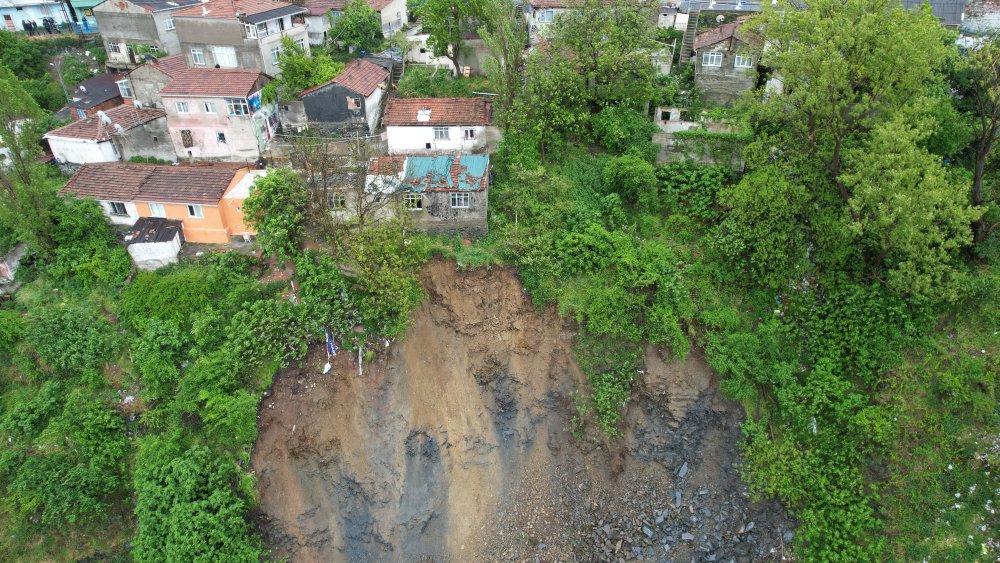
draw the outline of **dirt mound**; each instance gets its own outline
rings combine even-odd
[[[260,433],[252,460],[261,490],[260,528],[275,557],[298,561],[437,561],[679,559],[779,558],[791,524],[776,504],[750,504],[736,473],[739,409],[719,397],[710,370],[696,354],[681,364],[665,363],[654,348],[646,350],[647,371],[627,414],[626,436],[608,450],[601,442],[575,439],[569,431],[573,393],[585,379],[572,357],[573,330],[552,309],[536,312],[512,270],[456,272],[453,262],[433,262],[422,273],[427,296],[404,339],[389,346],[360,378],[350,358],[339,356],[330,375],[319,373],[324,358],[312,357],[302,369],[282,370],[260,410]]]

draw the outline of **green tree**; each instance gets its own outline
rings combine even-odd
[[[460,59],[462,54],[465,34],[476,29],[483,14],[483,0],[422,0],[411,5],[413,11],[420,20],[424,31],[429,34],[427,43],[435,57],[446,57],[453,63],[456,74],[461,70]]]
[[[605,167],[602,174],[607,191],[618,194],[624,203],[636,205],[645,210],[654,210],[658,202],[658,181],[655,170],[651,164],[639,156],[630,153],[612,159]]]
[[[494,103],[496,120],[500,127],[505,128],[511,121],[511,113],[514,100],[522,85],[524,61],[523,50],[527,40],[527,33],[524,21],[517,17],[515,3],[509,0],[483,0],[481,17],[483,23],[478,32],[490,54],[484,63],[485,72],[496,90],[497,95]]]
[[[516,101],[512,121],[512,128],[534,141],[542,158],[553,148],[561,146],[570,138],[580,135],[589,115],[586,105],[586,83],[565,53],[553,48],[534,53],[529,56],[526,69],[528,78],[525,87]]]
[[[343,13],[337,18],[331,16],[331,35],[334,42],[341,42],[348,48],[353,47],[365,51],[369,51],[377,47],[382,38],[381,21],[378,13],[369,6],[366,0],[349,0]]]
[[[265,87],[265,95],[270,99],[286,100],[295,99],[300,92],[308,88],[322,84],[332,79],[342,72],[345,64],[334,61],[328,54],[314,54],[310,56],[297,44],[288,37],[283,37],[281,43],[281,55],[278,64],[280,75]]]
[[[291,260],[298,255],[304,233],[309,200],[304,181],[297,173],[288,168],[273,170],[266,175],[257,178],[251,188],[249,197],[244,201],[243,212],[249,224],[257,231],[258,241],[265,253],[279,260]]]

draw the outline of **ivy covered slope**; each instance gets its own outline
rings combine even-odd
[[[498,178],[491,196],[491,235],[475,248],[456,251],[463,263],[514,263],[536,303],[553,303],[580,323],[577,355],[590,380],[577,402],[576,430],[586,435],[591,419],[613,439],[641,368],[642,343],[652,342],[679,359],[697,346],[723,378],[723,390],[746,407],[743,475],[755,494],[780,499],[800,521],[793,548],[803,560],[968,560],[997,558],[996,510],[1000,456],[997,391],[1000,303],[996,129],[1000,124],[999,50],[994,42],[973,53],[959,54],[952,35],[927,11],[905,11],[895,2],[821,1],[765,12],[752,22],[774,72],[787,88],[745,98],[736,109],[750,133],[740,135],[746,167],[742,174],[693,164],[656,165],[645,104],[672,96],[669,85],[650,87],[642,66],[643,26],[635,22],[620,36],[615,21],[628,24],[627,14],[612,15],[597,1],[555,23],[552,43],[526,59],[526,82],[516,93],[504,142],[495,158]],[[577,38],[602,37],[595,45],[577,44]]]

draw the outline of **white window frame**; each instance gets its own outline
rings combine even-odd
[[[114,216],[129,216],[128,211],[126,206],[124,202],[113,201],[109,201],[110,214]],[[120,206],[120,211],[118,209]]]
[[[183,102],[179,101],[175,103],[175,108],[178,114],[189,114],[189,107],[188,102]]]
[[[212,46],[212,52],[214,61],[222,68],[238,68],[238,61],[235,48],[231,46]]]
[[[152,217],[166,218],[166,212],[164,207],[162,203],[157,203],[151,202],[147,205],[149,205],[150,213]]]
[[[281,47],[274,47],[270,49],[271,58],[273,63],[277,64],[280,58],[281,54]]]
[[[206,64],[203,49],[191,49],[192,61],[193,65],[200,66],[205,66]]]
[[[464,139],[467,140],[475,140],[476,138],[476,132],[474,128],[468,128],[464,129]]]
[[[166,31],[170,31],[175,30],[174,18],[168,18],[164,20],[164,28]]]
[[[188,216],[191,218],[195,218],[200,219],[204,218],[203,210],[202,205],[198,204],[188,204],[187,206]]]
[[[306,49],[305,44],[305,40],[300,38],[295,41],[296,45],[301,49],[305,50]]]
[[[554,9],[545,9],[543,10],[539,10],[540,13],[539,18],[539,23],[550,23],[554,22]]]
[[[107,42],[107,51],[110,53],[120,54],[122,53],[120,45],[117,43],[111,42]]]
[[[347,209],[347,200],[346,195],[342,193],[336,192],[330,196],[329,206],[332,211],[341,211]]]
[[[703,53],[702,58],[702,67],[722,67],[722,59],[723,57],[722,52],[716,51],[709,51]]]
[[[450,192],[449,196],[450,208],[465,209],[471,207],[471,194],[467,192]]]
[[[411,211],[423,211],[423,195],[419,193],[407,193],[404,198],[404,204],[406,208]]]
[[[748,69],[753,68],[753,60],[751,55],[736,54],[735,59],[734,67]]]
[[[351,96],[347,96],[347,109],[352,110],[361,109],[361,98]]]
[[[450,140],[450,133],[448,127],[434,127],[433,130],[434,140],[439,141],[443,140],[445,141]]]
[[[246,37],[254,39],[258,38],[258,33],[257,26],[253,24],[242,24],[244,25]]]
[[[216,113],[215,105],[214,102],[203,102],[202,105],[203,112],[212,114]]]
[[[246,98],[225,98],[227,106],[228,115],[234,116],[251,115],[250,108]]]
[[[134,98],[134,94],[131,88],[129,80],[125,79],[126,80],[117,81],[116,84],[118,86],[121,97],[130,99]]]

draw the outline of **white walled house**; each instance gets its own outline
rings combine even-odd
[[[274,105],[262,105],[260,90],[271,80],[267,75],[256,71],[217,69],[188,69],[178,73],[160,93],[167,119],[170,136],[178,159],[226,161],[256,160],[273,135],[277,124]]]
[[[330,27],[330,17],[336,18],[343,14],[343,11],[346,6],[346,0],[305,0],[302,4],[305,8],[309,10],[305,17],[309,40],[310,45],[324,45],[328,38],[328,34]]]
[[[23,21],[34,20],[38,25],[38,32],[45,36],[46,32],[42,23],[44,18],[52,18],[59,24],[68,22],[66,10],[61,2],[52,0],[2,0],[0,4],[0,16],[3,20],[4,30],[12,32],[24,32]]]
[[[387,38],[394,33],[402,29],[407,20],[407,5],[406,0],[368,0],[369,6],[374,10],[379,13],[383,35]]]
[[[387,104],[383,119],[390,154],[415,154],[452,153],[472,154],[491,153],[502,139],[499,129],[492,125],[492,102],[484,98],[391,98]]]
[[[101,113],[51,131],[44,135],[56,160],[65,167],[71,168],[87,163],[110,162],[126,160],[134,156],[154,157],[166,160],[174,160],[174,154],[169,139],[165,111],[152,108],[138,108],[129,104],[124,104]]]

